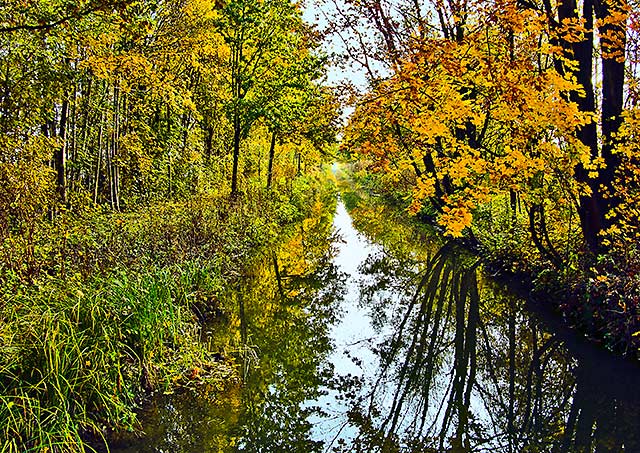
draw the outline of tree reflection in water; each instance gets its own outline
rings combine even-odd
[[[527,312],[522,301],[503,291],[481,274],[478,262],[453,244],[446,244],[428,260],[426,266],[418,268],[386,253],[371,257],[360,268],[366,277],[361,285],[362,305],[373,307],[373,313],[390,313],[389,298],[378,296],[390,288],[406,288],[388,322],[393,323],[394,333],[380,344],[374,345],[380,360],[379,372],[373,385],[353,398],[348,423],[358,426],[360,434],[350,445],[332,445],[332,451],[393,452],[480,452],[639,452],[640,406],[640,379],[636,365],[625,364],[590,345],[583,344],[568,334],[553,334],[540,316]]]
[[[145,435],[143,439],[124,439],[111,450],[118,453],[187,453],[232,452],[236,451],[310,453],[323,451],[322,441],[312,439],[309,415],[320,410],[307,403],[320,395],[322,383],[328,380],[333,371],[324,359],[331,348],[331,340],[328,335],[329,327],[335,322],[345,285],[345,278],[334,263],[333,202],[315,209],[314,215],[300,224],[283,245],[265,251],[248,272],[230,281],[228,294],[221,294],[227,316],[210,327],[203,340],[210,343],[214,351],[223,351],[235,357],[243,378],[242,383],[220,392],[215,390],[209,395],[185,393],[159,397],[142,414]]]
[[[327,328],[334,323],[339,313],[339,302],[344,291],[344,277],[333,262],[333,251],[332,212],[325,208],[301,224],[288,242],[278,249],[269,251],[254,268],[253,273],[242,278],[233,294],[239,307],[237,324],[231,323],[227,332],[223,332],[218,342],[226,342],[233,348],[234,341],[242,346],[240,352],[246,347],[256,351],[259,360],[245,367],[244,385],[238,403],[241,408],[237,423],[228,435],[238,440],[232,451],[263,452],[292,452],[309,453],[322,451],[322,441],[312,439],[308,417],[320,409],[306,403],[320,395],[320,386],[332,372],[323,359],[332,347]],[[241,356],[239,360],[246,361],[246,356]]]
[[[370,202],[360,204],[344,194],[354,224],[341,204],[335,224],[348,230],[339,252],[332,231],[332,212],[320,209],[315,217],[306,221],[284,246],[265,253],[250,274],[239,276],[227,298],[228,319],[215,326],[208,341],[216,348],[238,351],[237,360],[244,364],[244,383],[214,394],[214,402],[184,394],[162,397],[148,410],[145,424],[146,438],[116,452],[300,452],[485,452],[508,453],[531,452],[640,452],[640,379],[637,366],[614,358],[559,328],[542,312],[535,312],[487,278],[477,260],[452,244],[437,245],[433,235],[395,217],[393,213]],[[347,336],[335,327],[347,323]],[[368,247],[362,235],[378,246]],[[361,331],[361,336],[353,339],[350,334]],[[342,269],[352,274],[348,281]]]

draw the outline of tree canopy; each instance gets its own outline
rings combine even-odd
[[[370,160],[372,171],[382,170],[388,183],[410,195],[412,213],[433,210],[446,234],[456,237],[472,231],[474,220],[490,214],[500,198],[508,200],[514,221],[523,223],[536,247],[545,257],[560,266],[563,259],[559,256],[575,227],[580,229],[587,250],[602,252],[615,240],[620,241],[620,221],[632,237],[637,237],[639,224],[623,213],[629,213],[628,201],[637,190],[631,182],[635,160],[629,146],[636,103],[635,88],[636,61],[630,54],[635,47],[635,9],[625,1],[540,3],[515,1],[411,2],[396,4],[375,0],[364,2],[346,2],[349,9],[342,13],[365,17],[381,43],[386,45],[384,53],[369,53],[366,47],[351,50],[358,59],[384,59],[390,69],[388,77],[371,78],[371,90],[359,103],[347,129],[344,149],[354,156]]]
[[[0,123],[2,192],[0,199],[4,235],[21,222],[49,216],[61,209],[77,210],[92,205],[107,205],[118,211],[154,200],[181,197],[215,180],[221,191],[227,174],[233,192],[238,191],[243,148],[249,161],[256,149],[247,149],[249,135],[268,134],[267,129],[281,128],[303,115],[299,113],[324,96],[319,89],[325,63],[312,28],[303,22],[300,7],[287,1],[227,1],[183,0],[176,2],[89,1],[9,2],[0,10],[0,43],[3,53]]]

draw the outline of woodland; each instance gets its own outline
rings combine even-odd
[[[269,247],[284,247],[293,232],[323,206],[335,208],[336,188],[326,166],[340,159],[349,170],[349,181],[476,252],[497,274],[526,281],[530,291],[554,295],[560,316],[617,354],[637,359],[640,346],[640,111],[638,6],[625,0],[350,0],[301,4],[283,0],[75,1],[59,0],[11,1],[0,4],[0,452],[91,451],[115,432],[136,429],[136,409],[147,393],[192,386],[195,379],[219,391],[238,376],[236,364],[200,343],[200,326],[232,309],[224,297],[241,284],[244,273]],[[331,68],[360,68],[367,86],[329,80]],[[317,13],[317,24],[303,20],[304,11]],[[345,107],[353,112],[343,121]]]

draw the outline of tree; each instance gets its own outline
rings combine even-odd
[[[600,130],[595,122],[588,123],[577,132],[582,143],[589,148],[593,159],[602,158],[602,167],[596,176],[589,175],[589,170],[580,165],[576,170],[576,179],[589,186],[589,192],[580,196],[579,211],[584,237],[591,251],[603,251],[602,232],[611,226],[608,214],[620,203],[620,199],[613,191],[615,173],[620,164],[620,158],[614,151],[616,143],[615,136],[622,121],[625,69],[626,24],[629,8],[627,0],[583,1],[581,13],[576,1],[564,0],[554,9],[548,1],[544,3],[545,12],[552,31],[552,40],[564,48],[564,59],[556,59],[556,66],[560,72],[565,72],[575,76],[581,88],[572,92],[571,100],[577,104],[583,112],[600,116]],[[602,70],[599,76],[594,73],[594,53]],[[599,49],[594,48],[594,34],[597,29],[600,45]],[[601,89],[594,82],[594,77],[601,79]],[[596,105],[596,99],[600,99],[600,105]],[[566,60],[574,62],[567,65]]]
[[[108,12],[114,8],[121,9],[133,2],[129,0],[103,1],[95,0],[76,2],[65,2],[61,1],[55,2],[9,2],[9,5],[3,5],[3,11],[7,15],[0,18],[0,33],[11,33],[21,31],[47,31],[75,20],[81,19],[99,12]]]
[[[614,151],[622,110],[626,5],[621,3],[593,4],[584,2],[585,17],[578,17],[573,4],[563,3],[555,11],[547,1],[541,6],[509,2],[481,2],[472,10],[467,3],[440,2],[434,8],[437,18],[431,25],[422,20],[420,28],[397,58],[397,63],[389,80],[374,84],[371,93],[360,103],[350,125],[345,148],[368,156],[390,178],[409,184],[413,200],[411,211],[420,211],[426,198],[438,212],[439,221],[450,235],[458,236],[471,226],[475,210],[507,195],[515,218],[518,206],[525,205],[531,238],[544,256],[560,267],[563,262],[548,226],[552,223],[570,231],[572,214],[577,209],[585,242],[592,252],[602,251],[601,233],[611,222],[609,213],[620,202],[612,187],[619,159]],[[601,43],[602,94],[594,92],[592,61],[594,25],[598,30]],[[600,137],[595,119],[598,115],[603,128]],[[601,111],[594,101],[602,98]]]
[[[230,49],[225,63],[226,81],[230,93],[225,102],[227,116],[232,126],[233,134],[231,150],[233,158],[231,182],[231,192],[234,196],[238,194],[238,169],[242,141],[248,134],[253,124],[278,102],[287,99],[286,90],[294,90],[306,83],[305,78],[313,79],[317,66],[309,52],[315,45],[309,30],[302,21],[300,9],[286,0],[232,0],[221,9],[217,27]]]
[[[3,197],[10,205],[17,199],[36,203],[29,213],[46,213],[51,219],[63,210],[81,210],[91,205],[103,205],[119,211],[161,199],[179,199],[207,187],[218,187],[226,172],[224,157],[230,154],[233,160],[232,187],[237,194],[240,150],[254,123],[296,112],[301,115],[317,93],[317,79],[326,60],[316,55],[317,34],[302,21],[299,8],[285,0],[220,2],[205,0],[182,0],[175,2],[85,1],[74,3],[58,0],[49,2],[9,2],[0,11],[0,44],[3,56],[0,66],[0,130],[3,146],[0,150],[0,174],[10,174],[18,163],[30,162],[40,175],[30,180],[50,179],[57,191],[43,190],[42,196],[30,197],[8,178]],[[11,225],[16,218],[10,208],[3,211],[2,225]]]
[[[295,142],[306,141],[311,149],[326,153],[326,147],[335,143],[338,126],[338,108],[334,93],[328,88],[319,86],[309,80],[301,80],[302,83],[295,86],[291,86],[281,91],[281,95],[273,99],[266,111],[265,120],[271,134],[271,140],[269,148],[267,178],[266,188],[271,188],[277,139],[281,142]],[[301,152],[304,147],[299,147],[296,156],[299,168],[302,156]]]

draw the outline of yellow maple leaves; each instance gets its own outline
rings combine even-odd
[[[454,206],[445,206],[443,209],[443,213],[440,217],[438,223],[445,228],[445,234],[452,237],[462,237],[464,229],[471,226],[473,218],[470,206],[466,203],[462,202]]]
[[[616,245],[624,249],[630,244],[640,240],[640,197],[640,147],[639,143],[640,133],[640,109],[636,107],[625,112],[622,124],[618,132],[619,141],[615,145],[614,153],[620,158],[620,164],[616,172],[612,190],[607,196],[614,196],[618,198],[619,204],[607,214],[607,218],[611,221],[611,225],[603,234],[607,243]],[[594,163],[601,168],[601,162]]]
[[[415,188],[414,186],[411,199],[412,200],[410,205],[408,211],[413,214],[417,214],[422,207],[424,201],[435,194],[435,182],[433,178],[421,177],[416,180]]]

